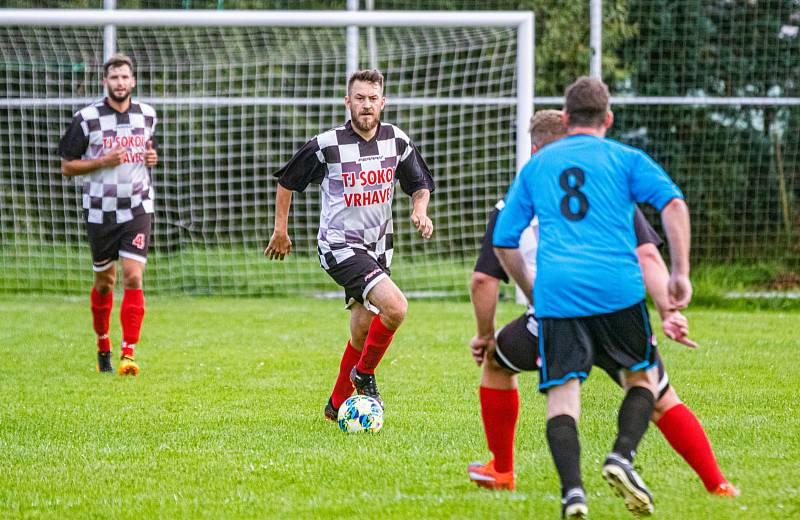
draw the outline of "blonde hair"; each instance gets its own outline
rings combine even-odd
[[[532,143],[535,147],[540,148],[557,140],[565,136],[567,129],[564,123],[561,111],[552,109],[536,111],[530,120],[529,131]]]

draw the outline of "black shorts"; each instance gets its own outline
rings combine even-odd
[[[576,377],[582,381],[588,377],[593,363],[616,375],[622,369],[633,371],[648,369],[656,365],[657,359],[656,340],[650,325],[646,303],[642,301],[627,308],[608,314],[576,318],[540,318],[539,323],[539,353],[542,359],[541,363],[539,391],[546,392],[549,387],[558,385]]]
[[[150,242],[152,214],[144,213],[129,221],[122,223],[104,223],[100,224],[86,223],[86,229],[91,248],[94,271],[99,272],[107,270],[120,257],[129,258],[143,263],[147,263],[147,254]]]
[[[494,358],[501,367],[516,373],[527,371],[540,370],[540,359],[538,349],[538,324],[530,308],[526,313],[501,328],[497,335],[496,347]],[[594,364],[604,370],[618,385],[622,386],[622,373],[623,367],[615,363],[607,356],[594,360]],[[658,369],[658,397],[659,399],[669,390],[669,379],[659,353],[656,351],[656,361]]]
[[[538,324],[530,307],[524,314],[501,328],[497,334],[496,342],[495,359],[499,365],[508,370],[518,373],[524,371],[533,371],[539,369],[538,338]]]
[[[474,271],[483,273],[508,283],[509,278],[506,272],[505,272],[493,250],[493,244],[492,239],[495,226],[500,210],[495,207],[492,212],[489,219],[486,232],[483,237],[478,259],[475,266]]]
[[[355,302],[362,304],[370,311],[378,313],[378,309],[367,300],[367,293],[382,279],[391,275],[389,267],[382,261],[377,260],[366,253],[358,253],[328,269],[326,271],[336,283],[345,289],[345,297],[346,307],[350,307]]]

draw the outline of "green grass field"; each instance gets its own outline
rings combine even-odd
[[[479,489],[466,479],[466,463],[488,458],[479,415],[477,384],[479,375],[466,346],[473,329],[470,303],[412,301],[408,317],[377,373],[387,407],[385,428],[378,435],[345,435],[321,416],[347,336],[347,316],[339,300],[150,297],[138,357],[143,372],[136,379],[94,373],[94,348],[87,299],[3,295],[0,306],[0,518],[349,518],[558,518],[558,480],[544,440],[544,399],[536,393],[533,374],[521,378],[521,415],[517,437],[518,491],[504,494]],[[743,490],[735,501],[708,496],[694,473],[669,447],[655,427],[648,430],[636,462],[655,496],[657,519],[800,518],[800,432],[796,386],[800,378],[800,313],[727,311],[698,309],[689,309],[694,338],[702,344],[697,352],[663,340],[661,347],[674,386],[704,423],[724,472]],[[600,466],[613,438],[621,392],[598,370],[584,387],[581,433],[584,475],[592,519],[633,518],[600,478]],[[521,307],[503,303],[499,320],[515,318]],[[117,297],[111,336],[119,342]]]

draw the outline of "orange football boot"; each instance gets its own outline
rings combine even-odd
[[[740,495],[740,490],[729,482],[723,482],[711,491],[711,493],[718,496],[727,497],[736,497]]]
[[[468,465],[468,472],[469,478],[479,486],[490,489],[501,490],[515,490],[515,475],[513,471],[502,473],[495,470],[493,459],[484,465],[478,462]]]

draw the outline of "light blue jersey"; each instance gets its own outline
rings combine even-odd
[[[570,318],[610,313],[626,308],[644,299],[645,291],[637,257],[633,219],[636,202],[647,202],[660,211],[672,198],[684,198],[682,193],[660,166],[642,151],[609,139],[581,134],[564,138],[545,147],[532,157],[516,178],[506,198],[506,207],[499,215],[493,237],[494,247],[518,248],[520,235],[536,214],[539,219],[539,243],[537,255],[537,274],[534,286],[534,301],[538,318]]]

